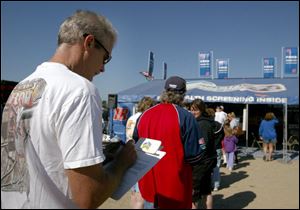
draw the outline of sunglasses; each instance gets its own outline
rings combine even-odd
[[[99,49],[101,47],[105,50],[106,54],[105,58],[103,60],[103,64],[107,64],[112,58],[112,57],[108,51],[101,43],[101,42],[96,39],[94,35],[94,39],[96,43],[96,45],[100,46],[97,48]],[[84,34],[83,37],[85,38],[89,35],[91,34]]]

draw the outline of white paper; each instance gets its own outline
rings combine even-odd
[[[158,161],[167,153],[163,151],[158,151],[154,154],[147,153],[142,150],[141,151],[140,145],[142,144],[136,144],[137,155],[137,159],[133,166],[128,169],[122,179],[121,183],[117,189],[113,194],[111,198],[115,200],[119,200],[124,194],[128,192],[133,185],[138,182],[138,180],[142,178],[154,165],[158,163]]]
[[[158,151],[161,145],[161,141],[153,139],[147,138],[143,141],[143,142],[140,147],[144,152],[154,154]]]

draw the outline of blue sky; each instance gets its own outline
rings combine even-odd
[[[138,73],[148,68],[148,54],[150,50],[154,52],[155,59],[153,76],[158,79],[162,79],[162,62],[165,61],[168,65],[168,76],[176,75],[186,78],[199,78],[199,71],[198,52],[204,52],[213,51],[214,59],[223,58],[229,58],[230,64],[230,78],[262,77],[262,57],[276,57],[278,62],[276,76],[281,76],[281,47],[299,47],[299,1],[259,1],[223,2],[211,1],[168,1],[164,2],[158,1],[121,1],[117,2],[109,1],[72,1],[24,2],[9,2],[1,1],[1,79],[19,81],[34,71],[37,65],[51,58],[57,46],[57,35],[60,24],[77,9],[86,9],[101,13],[107,17],[118,31],[118,40],[113,52],[111,62],[106,65],[106,72],[94,78],[93,82],[97,87],[103,99],[107,100],[107,94],[115,93],[147,81]]]

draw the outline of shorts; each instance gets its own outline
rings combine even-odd
[[[263,139],[263,141],[265,144],[269,144],[270,143],[276,144],[277,140],[276,138],[274,139]]]
[[[154,203],[149,202],[145,200],[144,203],[144,209],[155,209],[154,204]]]
[[[193,167],[193,202],[196,202],[200,200],[203,195],[207,195],[211,194],[211,181],[212,177],[211,176],[213,169],[216,165],[217,159],[215,158],[211,159],[209,159],[202,161],[198,165]]]

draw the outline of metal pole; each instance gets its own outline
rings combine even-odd
[[[281,59],[282,57],[281,64],[281,78],[283,78],[285,63],[284,65],[285,61],[284,63],[285,60],[284,55],[283,51],[284,53],[284,47],[282,47],[281,52]]]
[[[108,132],[110,136],[111,139],[113,136],[113,108],[109,108],[109,132]]]
[[[249,113],[249,104],[246,104],[246,143],[247,153],[248,151],[248,146],[249,148],[248,139],[248,134],[249,136],[248,127],[248,123],[249,119],[248,121],[249,117],[248,118],[249,114],[248,111]]]
[[[214,60],[213,55],[213,51],[210,51],[211,55],[211,66],[210,64],[211,70],[211,78],[213,81],[214,77],[214,67],[213,63],[214,65],[213,58]]]
[[[283,119],[284,121],[283,126],[284,124],[283,135],[283,146],[282,155],[283,155],[282,159],[283,163],[288,163],[290,159],[287,153],[287,100],[284,105],[284,119]]]

